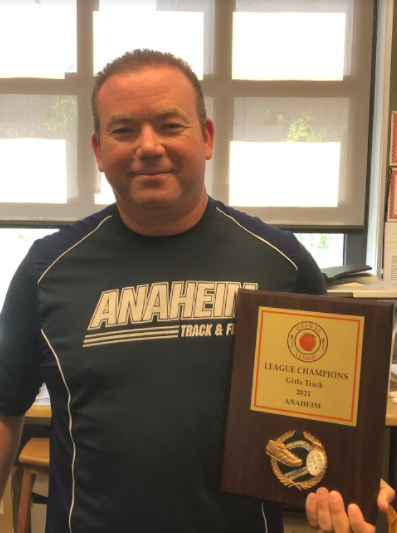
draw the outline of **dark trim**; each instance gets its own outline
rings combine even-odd
[[[277,225],[280,229],[303,233],[318,233],[341,234],[360,234],[363,232],[363,228],[349,227],[344,226],[342,227],[320,226],[295,226]]]
[[[48,223],[50,222],[37,221],[33,221],[0,221],[0,230],[3,229],[21,228],[26,229],[58,229],[73,222],[59,222],[59,221]]]
[[[367,234],[362,232],[358,234],[349,233],[345,235],[344,246],[344,264],[349,265],[347,264],[363,263],[364,265],[366,259],[367,239],[366,240]]]

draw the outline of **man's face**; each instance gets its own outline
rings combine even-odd
[[[213,141],[213,123],[208,119],[203,133],[197,114],[195,91],[189,80],[177,69],[164,67],[146,69],[139,72],[113,75],[106,80],[99,91],[97,105],[100,124],[100,136],[93,135],[92,142],[99,170],[104,172],[115,194],[119,207],[133,217],[150,216],[150,212],[162,210],[172,217],[184,216],[198,205],[206,194],[204,185],[205,161],[212,157]]]

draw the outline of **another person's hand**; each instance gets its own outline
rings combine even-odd
[[[306,501],[306,512],[308,520],[311,526],[316,527],[325,532],[346,533],[353,531],[353,533],[374,533],[375,527],[371,524],[366,522],[360,509],[356,504],[349,504],[346,510],[340,493],[333,491],[329,492],[326,488],[322,487],[315,492],[309,494]],[[382,480],[377,500],[379,510],[386,513],[390,502],[394,499],[395,493],[393,489]]]

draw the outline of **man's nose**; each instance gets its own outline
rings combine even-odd
[[[161,142],[161,136],[150,126],[144,126],[141,130],[138,140],[138,145],[136,153],[141,158],[148,158],[159,157],[164,154],[164,148]]]

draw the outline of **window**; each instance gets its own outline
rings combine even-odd
[[[344,264],[344,244],[345,238],[344,234],[306,233],[296,233],[295,235],[299,240],[311,254],[319,266],[321,268],[325,268],[342,265]]]
[[[114,57],[129,49],[144,47],[166,50],[186,58],[202,80],[208,112],[216,124],[215,158],[207,165],[206,182],[208,191],[212,196],[274,224],[292,229],[304,242],[322,251],[320,264],[332,259],[341,263],[351,235],[365,240],[365,209],[370,109],[372,35],[375,1],[341,0],[299,0],[28,0],[1,0],[0,5],[0,42],[7,51],[0,59],[0,225],[7,226],[57,225],[75,220],[102,208],[114,199],[104,177],[98,173],[90,142],[92,127],[90,100],[93,73]],[[364,261],[361,251],[355,258],[355,262]]]
[[[56,228],[0,228],[0,238],[3,250],[7,250],[7,258],[1,262],[1,274],[2,282],[0,285],[0,309],[1,309],[8,287],[14,273],[23,259],[26,255],[30,247],[34,241],[56,231]]]
[[[373,3],[348,0],[333,2],[322,0],[316,2],[287,0],[274,1],[236,0],[236,11],[228,15],[233,27],[231,42],[231,58],[224,56],[223,79],[225,86],[222,96],[223,114],[230,117],[229,129],[231,137],[227,145],[223,138],[223,157],[230,162],[224,183],[218,183],[218,194],[225,201],[278,225],[321,227],[363,227],[365,220],[365,200],[370,97]],[[222,176],[222,172],[214,172],[217,179]]]

